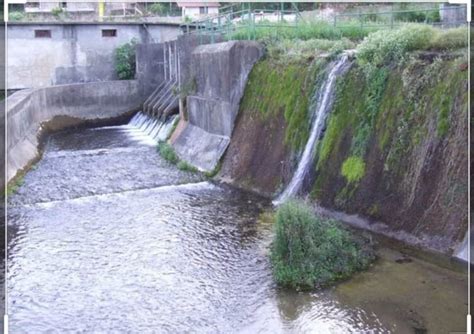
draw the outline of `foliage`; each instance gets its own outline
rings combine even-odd
[[[178,169],[182,170],[183,171],[193,172],[194,173],[198,171],[197,168],[196,168],[185,161],[184,160],[180,160],[177,164]]]
[[[399,29],[389,31],[385,30],[375,32],[367,36],[358,46],[357,59],[359,64],[375,67],[391,62],[395,62],[400,63],[404,58],[408,51],[426,49],[430,44],[431,39],[435,36],[435,30],[431,26],[416,24],[408,24]]]
[[[131,41],[120,46],[116,48],[115,53],[115,60],[116,72],[119,79],[124,80],[129,80],[135,78],[136,65],[136,61],[135,56],[137,40],[133,38]]]
[[[307,205],[302,202],[290,201],[280,205],[275,215],[275,235],[271,250],[271,258],[273,266],[273,273],[277,283],[285,287],[304,290],[323,287],[342,279],[346,279],[356,272],[366,268],[374,258],[373,252],[364,248],[360,242],[347,230],[333,220],[327,220],[315,215]]]
[[[449,50],[463,48],[467,48],[468,32],[466,27],[461,27],[457,28],[444,30],[436,30],[436,32],[430,43],[430,49],[439,50]]]
[[[268,57],[276,60],[283,65],[293,62],[306,61],[310,60],[323,53],[336,54],[346,49],[351,49],[355,47],[355,43],[346,38],[343,38],[339,40],[315,39],[305,40],[284,40],[268,43],[267,48]]]
[[[21,174],[13,180],[7,184],[7,188],[6,192],[7,196],[9,196],[15,194],[18,190],[24,183],[24,174]]]
[[[426,9],[422,10],[418,10],[409,8],[410,3],[400,3],[398,8],[394,15],[394,19],[398,21],[409,22],[424,22],[429,23],[440,22],[439,8],[433,8],[432,10]]]
[[[173,164],[177,164],[179,162],[179,158],[171,145],[165,142],[159,142],[158,145],[158,151],[161,157],[165,159],[167,161]]]
[[[63,9],[60,7],[56,7],[52,9],[51,12],[56,18],[60,18],[58,17],[63,13]]]
[[[162,15],[166,12],[166,8],[165,8],[164,4],[160,3],[154,3],[148,7],[148,10],[152,13],[158,15]]]
[[[9,12],[9,13],[8,17],[10,21],[22,21],[25,17],[25,13],[20,11],[12,11],[14,12]]]
[[[172,164],[176,165],[179,170],[195,173],[198,172],[197,168],[196,168],[185,161],[180,159],[171,145],[166,142],[162,141],[160,141],[157,148],[159,153],[161,157]]]
[[[363,177],[365,173],[365,163],[360,157],[356,156],[352,156],[347,158],[342,165],[341,172],[346,179],[348,183],[354,183],[360,181]]]
[[[359,22],[352,21],[345,23],[344,26],[337,27],[326,21],[301,21],[292,27],[286,23],[271,23],[267,22],[261,23],[257,23],[253,26],[242,26],[236,31],[227,36],[228,39],[237,40],[245,40],[250,36],[257,40],[274,40],[297,39],[303,40],[316,39],[322,39],[337,40],[343,38],[347,38],[353,40],[360,40],[377,29],[372,27],[362,27]]]

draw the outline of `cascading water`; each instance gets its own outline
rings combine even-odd
[[[160,120],[151,117],[146,114],[139,112],[131,119],[127,126],[133,136],[138,138],[152,145],[156,145],[160,141],[164,141],[168,136],[176,120],[177,116],[173,116],[164,122]]]
[[[309,138],[297,167],[297,169],[287,187],[273,203],[274,205],[278,205],[289,198],[296,195],[300,189],[307,172],[311,168],[315,147],[325,123],[326,117],[330,110],[333,104],[335,83],[337,77],[345,72],[350,67],[349,56],[346,52],[338,60],[330,64],[329,69],[329,74],[322,85],[313,98],[312,109],[314,110],[312,118],[312,126]]]

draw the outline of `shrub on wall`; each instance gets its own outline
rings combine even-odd
[[[137,42],[136,39],[132,39],[129,43],[126,43],[116,48],[115,53],[116,72],[119,79],[123,80],[127,80],[134,79],[136,70],[136,62],[135,58],[136,50],[136,46]]]

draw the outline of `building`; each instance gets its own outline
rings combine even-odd
[[[188,19],[194,20],[202,18],[209,16],[216,15],[219,13],[219,6],[220,6],[218,2],[178,2],[178,7],[182,8],[182,16],[183,20],[190,20]]]

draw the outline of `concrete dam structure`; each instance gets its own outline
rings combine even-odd
[[[467,257],[467,154],[463,147],[467,133],[465,57],[452,51],[410,51],[404,63],[364,67],[359,54],[343,43],[336,51],[317,51],[319,43],[291,51],[255,41],[231,40],[218,36],[176,33],[174,26],[168,33],[179,37],[154,43],[151,33],[135,47],[135,79],[113,81],[109,71],[98,81],[63,84],[20,90],[7,97],[7,178],[12,192],[8,194],[9,258],[10,329],[19,332],[77,331],[154,332],[158,329],[172,333],[195,331],[208,333],[257,332],[285,333],[328,332],[427,332],[464,330],[465,268]],[[374,248],[374,263],[329,289],[318,285],[318,293],[280,288],[273,277],[277,208],[296,199],[330,223],[353,234],[357,245]],[[83,68],[83,78],[91,78],[92,70]],[[330,237],[338,237],[335,227]]]

